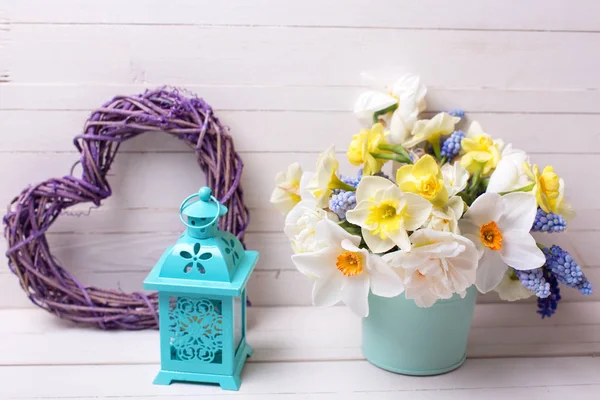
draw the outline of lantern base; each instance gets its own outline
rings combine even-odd
[[[182,382],[209,383],[218,384],[224,390],[238,391],[241,384],[241,372],[247,358],[252,355],[253,350],[244,340],[241,356],[238,354],[238,363],[234,371],[234,374],[230,376],[226,375],[220,375],[200,373],[182,372],[175,371],[161,370],[156,377],[153,383],[156,385],[170,385],[173,381]]]

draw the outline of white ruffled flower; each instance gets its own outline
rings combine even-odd
[[[496,288],[494,289],[498,294],[501,299],[507,301],[515,301],[528,298],[536,294],[534,292],[524,287],[521,283],[519,279],[512,279],[508,272],[503,278]]]
[[[432,204],[417,194],[402,192],[398,186],[389,180],[379,176],[368,176],[362,178],[356,190],[356,206],[353,210],[349,210],[346,215],[347,222],[360,226],[363,237],[370,250],[374,253],[384,253],[397,245],[402,249],[408,251],[411,245],[407,231],[414,231],[423,225],[431,213]]]
[[[462,236],[447,232],[440,232],[428,229],[422,229],[413,233],[410,238],[413,246],[409,252],[398,251],[382,256],[388,265],[392,266],[401,278],[405,288],[405,295],[407,299],[413,299],[419,307],[430,307],[439,299],[450,299],[454,293],[459,293],[463,298],[466,294],[466,290],[475,283],[479,256],[477,250],[471,241]]]
[[[300,189],[302,176],[303,174],[301,166],[297,163],[290,164],[286,171],[279,172],[275,177],[276,186],[271,195],[270,202],[279,210],[284,214],[286,214],[301,200]]]
[[[368,91],[362,94],[357,100],[354,107],[354,112],[365,127],[370,127],[373,123],[373,117],[376,112],[384,110],[396,105],[398,106],[394,111],[382,117],[389,129],[390,134],[388,138],[389,143],[399,144],[404,141],[416,122],[419,113],[426,108],[425,99],[427,91],[426,87],[421,83],[420,77],[410,74],[406,74],[400,78],[391,86],[385,92],[381,91]]]
[[[315,252],[292,255],[292,260],[298,269],[304,274],[315,278],[312,296],[313,305],[323,307],[332,306],[342,300],[354,313],[361,317],[365,317],[369,314],[368,298],[370,289],[376,296],[389,297],[394,297],[402,293],[403,289],[402,283],[398,275],[378,256],[370,253],[365,249],[358,248],[362,238],[350,234],[335,223],[325,218],[316,224],[316,238],[327,246]]]
[[[316,228],[316,224],[323,219],[328,218],[338,223],[338,217],[334,213],[329,213],[323,209],[317,207],[315,199],[307,199],[299,202],[288,214],[285,221],[284,231],[290,241],[292,248],[295,253],[312,252],[316,251],[325,246],[325,244],[318,241],[315,236]]]
[[[492,174],[486,191],[492,193],[501,193],[508,192],[523,188],[532,183],[532,181],[527,174],[524,166],[529,164],[529,158],[525,152],[517,149],[513,149],[510,143],[502,150],[501,158]]]
[[[444,184],[448,192],[448,196],[452,197],[463,191],[466,187],[469,179],[469,173],[461,166],[459,162],[456,162],[452,164],[444,164],[441,168]]]
[[[458,226],[458,221],[461,217],[464,211],[464,201],[459,196],[455,196],[450,198],[444,207],[434,207],[428,219],[424,224],[423,227],[438,231],[447,232],[451,232],[456,234],[460,234],[460,230]]]
[[[484,293],[491,291],[500,283],[510,266],[518,270],[529,270],[541,267],[546,262],[545,257],[541,250],[537,247],[535,239],[531,236],[530,231],[534,221],[537,209],[536,197],[529,193],[515,192],[502,196],[496,193],[485,193],[476,199],[459,222],[459,226],[463,235],[472,241],[476,246],[481,256],[476,282],[477,288]]]

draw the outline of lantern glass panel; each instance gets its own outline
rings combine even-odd
[[[170,352],[172,360],[181,361],[191,361],[218,364],[222,364],[223,340],[222,300],[194,297],[177,297],[171,296],[170,301],[169,313],[170,329]]]
[[[245,325],[246,299],[246,290],[244,290],[241,296],[234,298],[234,339],[236,354],[239,349],[239,346],[242,340],[245,336]]]

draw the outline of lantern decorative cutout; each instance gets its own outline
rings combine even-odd
[[[154,384],[167,385],[174,381],[186,381],[219,384],[222,389],[238,390],[241,382],[240,374],[246,360],[252,353],[252,348],[246,343],[246,285],[258,258],[258,252],[245,250],[239,240],[231,233],[218,230],[217,220],[227,212],[227,208],[216,200],[208,187],[203,187],[198,192],[186,198],[181,205],[179,213],[181,220],[187,228],[174,245],[165,251],[144,282],[144,289],[159,291],[159,320],[161,355],[161,370],[155,380]]]

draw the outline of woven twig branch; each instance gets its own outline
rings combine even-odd
[[[242,240],[249,218],[248,210],[244,203],[240,181],[243,165],[241,158],[235,151],[232,138],[214,114],[211,107],[201,99],[194,96],[186,97],[178,91],[163,88],[134,96],[118,96],[92,113],[85,125],[84,133],[73,140],[81,155],[79,162],[83,170],[80,178],[70,175],[51,179],[27,188],[12,201],[3,220],[8,247],[7,255],[12,272],[18,276],[22,287],[34,304],[62,318],[78,322],[94,324],[104,329],[136,329],[157,328],[158,322],[156,294],[148,295],[140,292],[128,294],[117,291],[83,286],[55,260],[51,253],[45,233],[63,211],[78,204],[90,202],[97,206],[113,193],[106,178],[121,143],[126,140],[149,131],[161,131],[185,141],[196,152],[198,164],[206,175],[207,183],[218,199],[228,207],[229,212],[220,222],[220,228],[234,233]]]

